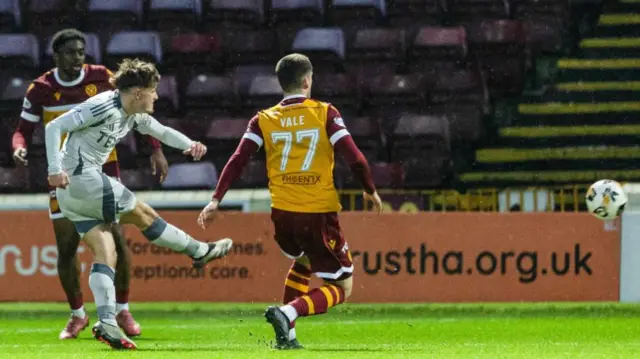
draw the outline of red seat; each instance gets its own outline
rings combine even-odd
[[[258,29],[264,22],[264,5],[263,0],[205,0],[203,24],[205,31],[213,31],[223,29],[243,29],[247,30],[254,29]]]
[[[30,0],[28,3],[26,18],[26,26],[29,32],[34,34],[40,39],[51,35],[62,29],[72,27],[76,27],[80,24],[81,14],[74,8],[68,5],[69,1],[65,0]]]
[[[202,16],[202,4],[201,0],[150,0],[149,5],[149,10],[147,13],[147,19],[145,23],[147,29],[150,30],[165,33],[171,33],[175,34],[192,32],[199,24]]]
[[[0,0],[0,32],[5,33],[14,31],[22,27],[22,13],[21,9],[20,0]]]
[[[88,4],[88,9],[85,17],[85,25],[86,31],[99,34],[101,42],[106,44],[109,38],[116,33],[123,31],[133,31],[141,28],[142,24],[143,8],[143,0],[90,0]]]
[[[189,33],[172,36],[168,50],[164,57],[165,67],[186,74],[198,72],[220,72],[224,67],[224,55],[222,49],[222,41],[217,35],[207,34]]]

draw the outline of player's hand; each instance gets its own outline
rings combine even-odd
[[[160,173],[159,183],[163,183],[166,178],[168,171],[168,163],[166,157],[161,149],[155,149],[151,155],[150,160],[151,165],[152,173],[155,176],[158,170]]]
[[[203,209],[199,216],[197,221],[200,227],[204,229],[208,226],[208,222],[210,222],[213,220],[218,209],[219,203],[218,201],[214,199]]]
[[[13,154],[13,158],[16,164],[25,166],[28,165],[27,154],[27,149],[22,147],[17,149],[16,149]]]
[[[363,197],[365,201],[372,202],[374,209],[378,214],[382,213],[382,202],[377,192],[375,192],[372,194],[368,194],[367,192],[363,192]]]
[[[68,176],[64,171],[60,173],[48,176],[48,183],[53,187],[57,188],[61,188],[63,189],[67,187],[70,181]]]
[[[182,154],[193,156],[194,160],[198,161],[205,155],[207,151],[207,147],[203,144],[199,142],[194,142],[189,149],[185,150]]]

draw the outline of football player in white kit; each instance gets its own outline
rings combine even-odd
[[[114,282],[116,258],[115,244],[111,232],[111,224],[116,223],[133,224],[154,244],[184,253],[192,258],[194,267],[200,268],[210,261],[225,256],[232,246],[232,241],[227,238],[211,243],[197,241],[180,229],[166,222],[148,205],[136,199],[135,195],[119,181],[102,173],[102,166],[117,143],[133,128],[143,134],[150,134],[169,146],[183,150],[184,154],[200,160],[208,150],[203,144],[193,141],[178,131],[162,125],[150,115],[157,96],[156,89],[160,76],[154,65],[138,60],[125,59],[112,79],[117,90],[103,92],[82,103],[48,124],[45,131],[49,179],[50,185],[57,188],[57,196],[61,210],[75,225],[77,231],[92,251],[94,258],[89,279],[89,284],[95,299],[99,320],[93,328],[94,337],[116,349],[135,349],[137,345],[118,328],[115,318],[115,291]],[[60,150],[61,135],[69,134]]]

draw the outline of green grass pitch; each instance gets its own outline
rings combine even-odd
[[[301,351],[277,351],[269,348],[273,337],[271,328],[261,316],[266,304],[156,303],[132,303],[132,311],[143,328],[142,336],[135,340],[140,348],[134,352],[117,352],[93,339],[88,327],[77,340],[61,341],[56,338],[67,317],[66,304],[46,304],[0,303],[0,358],[159,358],[163,359],[184,358],[305,358],[570,358],[640,358],[640,306],[609,303],[484,304],[378,305],[347,304],[333,309],[328,314],[299,320],[297,324],[298,338],[306,348]],[[94,307],[88,307],[92,323],[96,320]]]

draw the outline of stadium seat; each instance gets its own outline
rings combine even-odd
[[[90,0],[88,6],[88,13],[86,14],[85,25],[86,31],[98,34],[102,43],[106,43],[111,36],[122,31],[133,31],[141,28],[142,24],[143,8],[144,3],[143,0]]]
[[[271,9],[270,26],[276,29],[280,43],[282,51],[291,48],[292,43],[298,30],[302,28],[310,26],[315,27],[320,27],[325,25],[324,11],[325,5],[323,0],[272,0]]]
[[[258,29],[264,22],[264,5],[263,0],[205,0],[203,26],[205,31],[225,29]]]
[[[281,53],[277,50],[280,48],[276,32],[269,30],[262,30],[248,31],[236,30],[222,33],[223,42],[227,56],[225,60],[226,65],[231,67],[240,65],[267,64],[271,66],[279,59]]]
[[[442,9],[440,4],[442,0],[387,0],[387,14],[389,25],[396,27],[405,27],[410,28],[416,25],[438,25],[442,23]]]
[[[0,32],[3,33],[13,32],[20,29],[22,26],[22,13],[21,9],[20,0],[0,0]]]
[[[392,143],[391,153],[393,161],[402,161],[405,175],[405,186],[410,188],[438,187],[449,174],[451,162],[447,121],[445,116],[438,114],[403,113],[397,122]]]
[[[415,157],[408,158],[402,161],[402,172],[404,175],[404,188],[411,189],[420,189],[437,188],[444,185],[449,186],[451,175],[451,159],[448,155],[436,150],[424,150],[419,158]]]
[[[507,0],[447,0],[447,16],[452,23],[459,24],[470,24],[490,19],[496,20],[501,19],[508,19],[510,15],[510,2]]]
[[[507,20],[500,20],[494,21],[488,20],[472,24],[467,27],[470,52],[476,55],[479,62],[478,64],[483,71],[487,79],[487,84],[492,93],[509,94],[518,94],[523,90],[527,60],[527,54],[525,50],[526,41],[523,23],[519,21]]]
[[[96,34],[90,33],[85,33],[85,55],[86,53],[85,61],[86,63],[97,64],[102,64],[102,53],[100,40]],[[52,68],[56,66],[53,60],[53,47],[52,49],[53,41],[52,43],[53,38],[49,37],[47,40],[47,45],[45,53],[43,59],[43,67],[48,68]]]
[[[252,79],[247,92],[240,92],[240,94],[243,108],[256,110],[272,106],[279,102],[283,97],[281,88],[277,78],[275,75],[259,75]]]
[[[110,68],[117,68],[117,63],[124,58],[136,57],[144,60],[153,62],[157,65],[162,64],[162,49],[160,43],[160,39],[158,34],[154,32],[121,32],[114,35],[110,38],[106,49],[105,58],[105,65]]]
[[[182,163],[170,165],[167,177],[161,185],[163,189],[210,189],[215,188],[218,180],[218,174],[215,166],[213,163],[204,161],[205,162]]]
[[[386,16],[386,0],[331,0],[328,13],[329,23],[333,26],[338,26],[346,30],[348,33],[362,28],[379,26],[383,24],[383,21]]]
[[[179,109],[180,103],[177,80],[176,76],[170,75],[162,75],[157,88],[158,99],[154,105],[155,111],[158,111],[162,113],[176,113]]]
[[[206,138],[206,133],[209,123],[212,120],[210,112],[204,111],[200,112],[199,110],[189,112],[184,116],[179,118],[175,117],[159,117],[158,121],[163,124],[181,132],[193,140],[202,141]],[[184,160],[184,155],[182,155],[181,151],[177,151],[180,155],[180,160]],[[140,145],[138,148],[142,148]]]
[[[292,47],[291,51],[305,54],[310,57],[314,65],[314,72],[340,72],[344,71],[344,63],[346,52],[346,48],[344,32],[339,28],[306,28],[297,32]]]
[[[29,32],[34,34],[40,39],[51,35],[61,29],[71,27],[77,27],[80,23],[81,17],[76,10],[73,3],[68,0],[30,0],[27,9],[25,16],[25,25]]]
[[[365,157],[375,159],[384,155],[383,146],[382,135],[380,131],[380,127],[375,118],[358,116],[342,113],[343,119],[346,127],[358,147],[365,155]]]
[[[417,153],[424,153],[421,151],[434,150],[449,150],[449,141],[447,124],[447,120],[445,116],[441,114],[417,113],[405,112],[398,118],[392,140],[392,154],[394,160],[401,160],[412,157]]]
[[[471,104],[456,103],[444,107],[444,112],[447,117],[449,125],[449,135],[452,143],[456,143],[456,147],[465,146],[474,146],[478,140],[483,136],[483,112],[481,107]]]
[[[341,111],[356,112],[360,110],[362,98],[361,94],[355,83],[356,79],[349,74],[343,74],[338,73],[334,74],[326,74],[314,77],[313,81],[312,96],[322,101],[331,103]]]
[[[539,55],[542,53],[549,53],[560,54],[566,50],[566,42],[569,35],[564,23],[555,19],[548,20],[540,18],[523,22],[525,40],[527,45],[527,48],[531,50],[533,55]]]
[[[241,118],[226,116],[219,116],[211,121],[209,126],[206,131],[205,142],[209,147],[209,154],[212,158],[214,162],[219,168],[223,168],[229,157],[236,148],[247,129],[249,118]]]
[[[348,43],[347,58],[350,61],[358,61],[362,62],[375,61],[402,61],[403,59],[405,50],[404,45],[404,39],[405,35],[404,30],[399,29],[375,28],[359,29]]]
[[[451,70],[442,70],[436,73],[425,74],[424,81],[428,101],[435,104],[442,103],[464,103],[473,104],[482,108],[487,104],[489,96],[486,86],[482,78],[477,72],[470,70],[462,70],[455,69]]]
[[[188,109],[208,109],[213,108],[233,110],[237,108],[239,100],[234,85],[233,77],[229,76],[224,76],[209,74],[196,74],[188,80],[185,95],[185,104]]]
[[[261,160],[251,160],[247,164],[242,173],[239,180],[243,187],[251,187],[255,188],[259,187],[263,188],[267,186],[268,180],[265,162]]]
[[[21,76],[11,73],[3,73],[0,79],[0,89],[1,93],[0,102],[2,103],[2,107],[6,107],[10,111],[14,113],[21,107],[26,91],[32,80],[29,76]],[[1,36],[0,41],[1,43]]]
[[[0,167],[0,192],[6,193],[9,192],[17,192],[15,191],[23,192],[27,190],[24,183],[27,183],[28,171],[27,167],[22,167],[12,168]]]
[[[152,175],[148,170],[130,169],[125,169],[120,171],[120,180],[125,186],[131,190],[149,190],[153,189],[154,185],[154,180]]]
[[[40,49],[39,42],[35,36],[31,34],[0,34],[0,69],[5,70],[26,70],[37,69],[40,65]]]
[[[401,163],[372,162],[371,165],[371,175],[375,185],[379,189],[396,189],[404,187],[404,173]]]
[[[366,86],[365,106],[371,109],[375,108],[384,111],[397,111],[400,109],[418,109],[426,107],[425,106],[424,75],[419,73],[406,74],[408,75],[392,74],[382,74],[369,79]]]
[[[189,33],[176,35],[171,38],[171,42],[167,51],[165,52],[163,60],[164,68],[179,72],[183,74],[190,74],[200,72],[220,72],[224,67],[224,56],[222,50],[221,39],[217,36],[210,34]]]
[[[467,57],[467,33],[464,27],[437,27],[425,26],[419,28],[415,36],[410,41],[408,52],[409,70],[419,72],[435,71],[439,68],[446,67],[459,67],[461,63]]]
[[[273,65],[240,65],[234,67],[228,71],[229,76],[233,77],[235,85],[235,88],[238,93],[247,93],[253,79],[258,76],[265,75],[274,75],[274,69]]]
[[[198,27],[202,16],[202,0],[150,0],[149,5],[149,10],[147,13],[147,20],[145,23],[147,29],[153,31],[176,34],[179,33],[186,33],[191,32]]]

